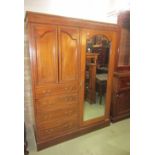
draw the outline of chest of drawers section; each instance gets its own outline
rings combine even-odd
[[[46,96],[38,99],[37,98],[35,102],[36,104],[36,119],[37,133],[37,137],[38,141],[46,141],[52,138],[55,138],[72,131],[76,130],[78,126],[78,105],[77,100],[78,102],[78,95],[75,93],[71,93],[73,94],[60,94],[52,96]]]

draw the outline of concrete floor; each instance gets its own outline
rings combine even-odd
[[[95,131],[73,139],[59,144],[48,148],[38,152],[37,151],[33,151],[28,155],[130,155],[130,119],[125,119],[127,120],[120,121],[116,123],[112,124],[108,127],[101,129]]]

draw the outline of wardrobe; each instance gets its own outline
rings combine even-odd
[[[92,21],[78,19],[52,15],[31,12],[27,12],[25,20],[27,27],[31,68],[32,85],[33,95],[34,123],[33,121],[36,141],[38,150],[40,150],[47,147],[92,131],[106,126],[110,125],[110,109],[111,101],[113,76],[119,40],[120,28],[118,25]],[[94,116],[89,117],[89,112],[85,117],[85,113],[87,106],[90,107],[92,111],[98,108],[98,112],[94,112]],[[101,62],[98,59],[103,57],[100,51],[104,51],[103,54],[108,53],[107,61]],[[92,99],[92,94],[95,97]]]

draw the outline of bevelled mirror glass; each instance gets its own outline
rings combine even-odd
[[[104,116],[105,110],[106,92],[107,84],[109,56],[110,46],[110,41],[103,35],[102,35],[98,34],[100,35],[96,35],[89,37],[88,35],[86,42],[86,51],[85,78],[84,98],[84,121],[93,119],[99,117]]]

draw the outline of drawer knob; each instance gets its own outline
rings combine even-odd
[[[121,95],[117,94],[116,97],[119,97]]]
[[[130,82],[127,82],[126,85],[130,86]]]

